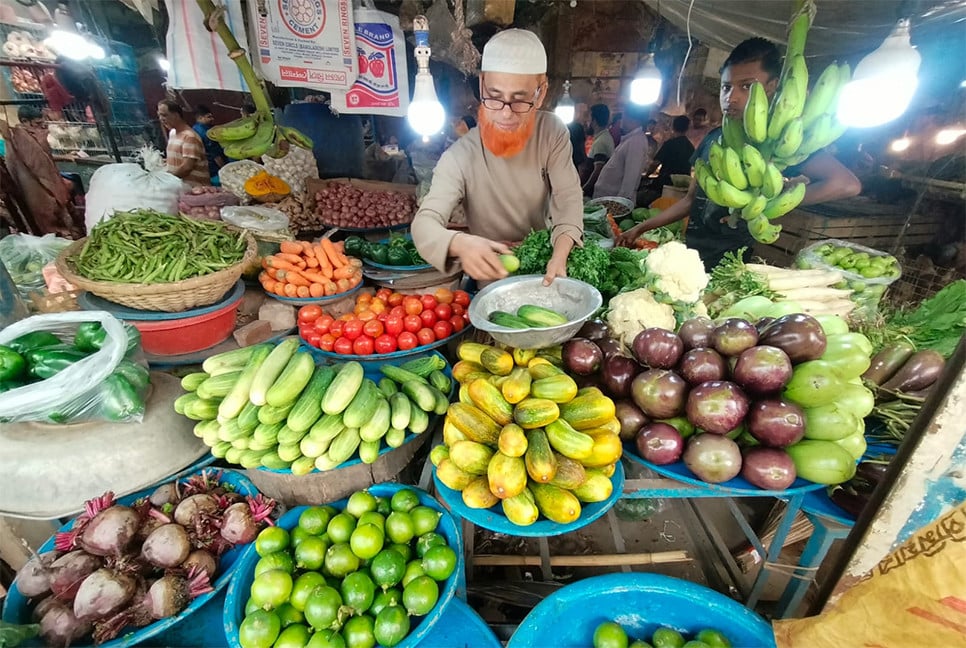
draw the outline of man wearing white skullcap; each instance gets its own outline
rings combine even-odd
[[[574,164],[568,129],[554,114],[539,110],[547,95],[547,58],[543,45],[533,32],[512,28],[496,34],[484,47],[481,66],[479,123],[442,155],[435,169],[430,190],[423,199],[411,227],[414,242],[422,257],[442,272],[450,270],[453,260],[459,260],[465,273],[479,281],[497,280],[508,275],[497,255],[510,252],[504,241],[520,241],[532,230],[550,229],[554,253],[546,269],[545,284],[566,273],[566,261],[573,246],[582,244],[583,230],[582,190]],[[462,202],[469,231],[457,233],[446,228],[453,209]]]

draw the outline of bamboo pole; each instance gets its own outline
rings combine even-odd
[[[668,552],[619,554],[550,556],[550,566],[584,567],[603,566],[646,565],[680,562],[689,562],[693,559],[684,551],[666,551]],[[485,566],[538,566],[542,563],[540,556],[520,555],[478,554],[472,558],[472,566],[476,567]]]

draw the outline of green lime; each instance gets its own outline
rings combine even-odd
[[[329,544],[318,536],[312,536],[307,538],[295,548],[294,553],[297,567],[301,569],[310,570],[315,570],[319,569],[323,566],[325,554]]]
[[[388,516],[392,511],[390,499],[385,497],[377,496],[377,506],[376,510],[380,515],[384,516]]]
[[[407,543],[415,536],[415,529],[411,518],[407,513],[401,512],[392,512],[385,521],[385,531],[390,540],[394,543]]]
[[[293,586],[292,576],[287,572],[280,570],[272,570],[263,573],[256,577],[251,586],[251,597],[260,608],[267,610],[276,608],[288,602]]]
[[[423,506],[417,506],[409,511],[414,527],[414,534],[418,536],[435,531],[439,520],[442,516],[441,512],[431,508]]]
[[[396,588],[392,588],[384,591],[380,591],[375,595],[373,603],[370,608],[369,613],[377,615],[384,608],[388,606],[402,606],[402,591]]]
[[[380,528],[370,524],[365,524],[357,527],[351,535],[350,542],[350,546],[352,550],[360,559],[367,560],[372,558],[378,554],[382,549],[384,544],[384,535]]]
[[[406,566],[406,561],[402,555],[390,548],[382,550],[374,557],[370,566],[370,572],[375,583],[385,590],[400,583],[405,572]]]
[[[250,596],[246,604],[244,612],[246,616],[251,613],[257,610],[261,609]]]
[[[367,572],[357,571],[346,576],[341,585],[341,594],[345,605],[352,608],[353,614],[361,614],[367,611],[371,607],[375,594],[375,585]]]
[[[642,640],[636,640],[627,648],[653,648],[650,644]]]
[[[329,522],[333,516],[326,508],[318,506],[313,506],[306,509],[299,517],[298,526],[311,535],[320,535],[325,532]]]
[[[453,549],[446,545],[432,546],[422,557],[422,566],[427,576],[432,578],[437,581],[444,581],[454,572],[457,562],[457,555]]]
[[[306,530],[300,526],[296,526],[290,531],[291,545],[292,547],[296,547],[306,538],[312,535]]]
[[[714,648],[731,648],[731,642],[726,638],[724,634],[719,631],[714,629],[707,628],[700,631],[694,638]]]
[[[438,600],[439,594],[439,589],[437,583],[427,576],[421,576],[416,578],[404,587],[403,596],[403,603],[407,611],[412,615],[421,616],[428,614],[433,608]]]
[[[295,580],[289,602],[296,611],[303,612],[307,601],[309,597],[317,587],[325,587],[326,583],[325,578],[317,572],[312,571],[303,573]]]
[[[390,504],[393,511],[398,512],[408,512],[415,507],[419,505],[419,498],[416,492],[410,489],[401,489],[392,496]]]
[[[395,543],[388,546],[388,548],[393,550],[402,555],[405,561],[408,562],[412,558],[413,552],[412,547],[407,543]]]
[[[365,512],[376,511],[377,505],[376,497],[364,490],[355,492],[349,497],[344,511],[356,518],[361,517]]]
[[[374,635],[380,645],[389,648],[401,642],[408,634],[410,630],[410,621],[406,610],[399,606],[387,606],[380,611],[376,617],[374,627]]]
[[[653,633],[651,643],[657,648],[683,648],[685,641],[684,637],[680,633],[673,629],[668,627],[660,627]]]
[[[505,270],[509,273],[513,273],[519,270],[520,264],[519,258],[511,254],[502,254],[499,258]]]
[[[430,532],[420,536],[417,541],[416,546],[416,552],[418,556],[423,557],[430,548],[437,546],[447,545],[445,538],[439,534],[434,532]]]
[[[383,531],[385,531],[385,527],[386,517],[375,511],[363,513],[358,520],[357,526],[361,526],[366,524],[370,524],[379,528]]]
[[[682,648],[711,648],[709,645],[701,641],[694,640],[690,640],[685,643]]]
[[[290,539],[288,531],[277,526],[269,526],[262,530],[257,536],[255,540],[255,550],[258,555],[264,557],[270,554],[286,549],[290,543]]]
[[[309,629],[304,625],[300,624],[292,624],[285,628],[278,637],[272,648],[304,648],[308,642],[311,636]]]
[[[326,532],[329,538],[332,543],[343,543],[348,542],[351,535],[357,524],[356,519],[347,513],[340,513],[332,518],[328,524]]]
[[[374,633],[374,619],[368,615],[361,615],[350,618],[345,624],[342,629],[342,635],[345,641],[346,648],[374,648],[376,644],[376,639]]]
[[[325,586],[316,588],[307,599],[304,611],[305,619],[314,629],[318,631],[330,628],[338,620],[339,610],[343,603],[340,593],[332,587]]]
[[[281,628],[281,622],[275,613],[262,610],[257,610],[244,618],[239,627],[239,644],[244,648],[270,648],[278,638]]]
[[[331,546],[327,549],[324,561],[324,567],[327,573],[336,578],[341,578],[359,569],[359,558],[355,555],[350,547],[347,543],[340,543]]]
[[[293,624],[299,624],[304,623],[304,615],[289,603],[287,603],[274,610],[280,620],[282,628],[285,628]]]
[[[335,630],[328,629],[315,632],[306,646],[306,648],[346,648],[345,642],[341,635]]]
[[[417,578],[425,576],[425,572],[421,564],[421,560],[413,560],[407,564],[405,572],[401,582],[404,587]]]
[[[627,648],[628,644],[628,637],[625,631],[620,625],[612,621],[606,621],[597,626],[593,635],[593,648]]]

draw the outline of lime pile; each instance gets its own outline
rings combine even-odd
[[[593,648],[731,648],[731,643],[720,631],[708,628],[700,630],[692,639],[687,640],[683,634],[670,627],[658,627],[652,635],[650,643],[643,640],[631,640],[626,632],[618,623],[611,621],[600,623],[595,630],[593,637]]]
[[[351,495],[343,512],[331,506],[307,507],[292,530],[274,527],[265,528],[256,538],[255,549],[259,556],[244,617],[239,629],[239,642],[242,648],[374,648],[377,644],[388,648],[399,644],[417,623],[411,618],[424,616],[432,610],[440,597],[440,584],[452,575],[457,565],[457,553],[437,530],[441,512],[420,504],[416,492],[403,488],[387,500],[362,490]]]

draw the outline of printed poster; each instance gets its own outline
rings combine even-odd
[[[358,77],[350,90],[346,93],[332,92],[332,106],[340,112],[350,114],[360,113],[402,117],[406,115],[409,101],[409,93],[405,41],[396,16],[376,10],[363,8],[355,10],[355,42],[358,70]]]
[[[256,60],[264,77],[275,85],[287,87],[302,87],[326,91],[345,91],[352,87],[358,73],[358,64],[356,56],[352,0],[251,0],[250,7],[255,43]]]

